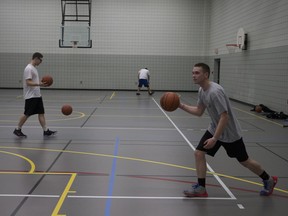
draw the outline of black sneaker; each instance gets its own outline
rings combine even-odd
[[[153,95],[154,93],[154,91],[152,91],[148,93],[150,94],[148,95]]]
[[[57,131],[52,131],[48,129],[47,130],[43,132],[44,137],[45,136],[49,136],[53,135],[57,133]]]
[[[22,133],[21,129],[15,129],[13,133],[14,134],[19,137],[26,137],[24,138],[28,137],[26,135]]]
[[[139,91],[138,93],[137,91],[136,95],[140,95]]]

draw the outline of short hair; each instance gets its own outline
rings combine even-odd
[[[208,74],[208,78],[210,75],[210,68],[207,64],[203,63],[198,63],[193,66],[195,67],[201,67],[204,71],[205,72],[209,73]]]
[[[43,58],[43,55],[40,53],[38,52],[36,52],[32,55],[32,59],[39,58],[39,59]]]

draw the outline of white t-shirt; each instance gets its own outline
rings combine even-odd
[[[148,80],[150,74],[149,70],[145,69],[141,69],[138,73],[139,77],[139,79],[144,79]]]
[[[34,82],[39,84],[39,77],[37,69],[31,64],[28,64],[24,70],[23,79],[23,96],[25,100],[28,99],[37,97],[41,97],[40,88],[40,86],[27,86],[26,81],[27,79],[31,79]]]

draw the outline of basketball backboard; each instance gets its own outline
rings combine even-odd
[[[59,47],[62,48],[91,48],[92,46],[92,41],[90,38],[90,28],[89,26],[73,25],[71,26],[61,26],[60,31],[61,35],[61,39],[59,41]]]
[[[247,35],[244,30],[243,28],[239,28],[237,34],[237,39],[236,37],[237,45],[240,49],[245,50],[247,49]]]
[[[62,48],[92,48],[92,41],[90,37],[91,15],[91,8],[92,0],[61,0],[62,21],[61,22],[60,32],[59,47]]]

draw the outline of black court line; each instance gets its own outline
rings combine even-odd
[[[82,211],[83,215],[93,215],[93,211],[97,204],[98,209],[101,209],[103,206],[104,199],[113,199],[112,211],[117,212],[118,215],[121,216],[123,215],[135,215],[144,216],[144,215],[177,215],[177,214],[186,215],[187,213],[189,215],[192,212],[196,214],[202,212],[203,215],[209,215],[210,212],[221,215],[227,211],[233,212],[235,210],[235,202],[229,203],[230,204],[222,203],[220,201],[211,205],[206,205],[206,201],[194,203],[193,201],[190,202],[183,202],[184,199],[182,197],[174,197],[174,196],[161,197],[138,197],[134,196],[129,197],[124,195],[123,197],[122,196],[93,196],[94,193],[86,196],[84,192],[82,197],[72,194],[67,196],[68,201],[63,208],[67,212],[67,215],[74,215],[73,210],[80,209],[79,212]],[[51,140],[51,144],[61,144],[62,148],[67,144],[68,140],[71,140],[70,148],[73,144],[79,144],[85,142],[85,151],[90,151],[90,145],[93,145],[93,152],[96,151],[97,154],[98,148],[95,149],[94,146],[101,145],[108,146],[109,151],[105,148],[99,148],[101,152],[100,153],[106,153],[106,150],[110,152],[110,146],[114,145],[110,141],[116,141],[114,139],[110,140],[109,136],[106,137],[106,135],[102,137],[101,131],[98,131],[100,136],[97,136],[97,139],[89,139],[86,136],[82,136],[82,131],[86,134],[94,133],[94,129],[100,129],[100,130],[113,130],[111,134],[117,133],[117,135],[122,134],[122,130],[125,135],[126,140],[121,140],[121,146],[125,146],[124,150],[131,148],[130,146],[158,146],[160,151],[162,146],[166,148],[166,145],[169,148],[170,146],[179,147],[181,151],[187,146],[189,148],[189,146],[182,143],[186,143],[181,137],[178,139],[177,137],[175,141],[165,141],[165,139],[162,141],[163,137],[160,137],[158,133],[154,139],[154,133],[152,133],[152,136],[150,135],[150,131],[144,130],[144,133],[149,134],[149,138],[148,141],[144,138],[137,139],[138,137],[133,134],[133,136],[126,136],[126,134],[130,135],[132,133],[130,130],[142,130],[142,128],[124,127],[126,122],[121,127],[100,127],[98,126],[93,127],[95,114],[101,109],[105,110],[107,107],[99,105],[99,101],[102,99],[102,105],[112,103],[111,105],[118,102],[117,97],[109,100],[109,93],[107,93],[107,98],[103,93],[100,100],[97,101],[97,104],[93,102],[91,104],[87,104],[87,107],[80,107],[89,109],[91,113],[93,109],[95,110],[93,111],[94,116],[92,114],[88,117],[89,114],[85,117],[89,119],[82,119],[82,121],[86,121],[80,129],[80,126],[73,127],[73,123],[71,125],[78,135],[72,139],[71,136],[67,136],[62,137],[61,136],[54,140]],[[244,205],[245,208],[244,210],[241,209],[241,213],[236,211],[233,213],[236,215],[243,213],[244,215],[255,215],[255,212],[261,212],[263,215],[277,215],[287,211],[287,204],[285,204],[287,202],[288,196],[277,193],[273,194],[273,197],[267,198],[258,198],[259,189],[252,185],[246,189],[245,183],[238,184],[234,179],[229,180],[227,185],[229,189],[232,189],[233,194],[235,190],[237,199],[237,205]],[[176,191],[176,195],[182,192],[182,186],[186,187],[186,185],[195,183],[197,181],[197,177],[194,171],[193,172],[183,172],[184,175],[181,175],[182,172],[173,171],[171,176],[168,171],[166,176],[166,171],[159,175],[159,172],[151,172],[151,175],[149,175],[149,169],[143,173],[144,175],[138,174],[139,172],[131,172],[122,168],[117,171],[116,177],[121,177],[119,182],[121,183],[119,185],[125,184],[126,187],[126,182],[134,184],[138,184],[138,179],[143,179],[144,189],[150,188],[144,184],[150,184],[151,180],[153,180],[151,189],[152,195],[154,192],[153,187],[155,182],[155,186],[160,185],[159,190],[166,187],[171,190],[172,195],[175,195],[174,191]],[[275,153],[273,151],[274,149],[269,147],[276,147],[278,142],[278,146],[283,147],[283,153],[286,153],[286,149],[284,147],[287,146],[287,142],[285,134],[287,131],[283,131],[275,128],[268,123],[267,124],[262,124],[262,120],[251,118],[252,124],[249,122],[250,116],[246,122],[245,118],[242,120],[241,117],[238,120],[248,125],[248,127],[253,127],[259,128],[255,135],[254,130],[249,129],[249,133],[245,144],[248,144],[247,147],[253,146],[251,148],[256,147],[265,148],[263,150],[267,153],[267,158],[262,160],[269,161],[269,156],[271,155],[271,158],[281,162],[282,157],[286,158],[285,161],[288,159],[284,154],[282,155],[282,149],[275,149]],[[198,129],[197,124],[198,122],[202,124],[203,119],[193,118],[193,124],[195,124],[196,126],[191,125],[192,129],[187,129],[187,122],[185,121],[182,122],[182,113],[180,117],[177,116],[178,113],[176,113],[170,117],[171,119],[178,118],[176,122],[178,127],[184,133],[185,137],[189,131],[189,135],[187,138],[192,143],[198,141],[199,134],[200,129]],[[97,187],[99,182],[95,181],[95,178],[89,178],[89,176],[104,176],[99,179],[103,180],[107,180],[107,177],[109,177],[109,173],[105,173],[105,170],[99,170],[103,172],[97,173],[96,172],[81,172],[82,169],[79,170],[79,172],[76,171],[77,176],[86,176],[78,179],[79,185],[77,185],[80,192],[83,186],[83,191],[87,190],[86,185],[81,182],[89,182],[94,181],[91,183],[96,184]],[[2,141],[3,144],[9,145],[9,143],[14,143],[18,145],[24,144],[31,140],[25,140],[23,143],[20,140],[11,139],[12,138],[3,133],[4,130],[11,130],[9,128],[13,126],[0,125],[1,131],[0,134],[4,134]],[[281,181],[278,182],[282,184],[280,185],[282,188],[287,182],[287,175],[285,175],[285,167],[273,167],[273,163],[268,163],[268,167],[272,167]],[[212,184],[206,184],[211,187],[213,192],[216,191],[216,195],[223,192],[219,188],[222,188],[219,184],[213,184],[214,178],[212,175],[208,175],[207,178],[210,178]],[[243,178],[254,182],[254,179],[258,179],[258,176],[251,177],[251,175],[242,175],[236,171],[235,178]],[[32,197],[46,197],[45,192],[44,195],[35,195],[35,193],[40,187],[44,185],[37,182],[38,188],[31,194],[26,194],[27,199]],[[271,135],[275,140],[272,145],[270,139],[259,141],[265,138],[261,137],[262,134],[265,134],[267,137],[269,134],[264,133],[272,130]],[[125,101],[124,106],[122,100],[125,100],[125,98],[120,97],[119,104],[121,104],[121,109],[129,106],[130,103]],[[27,207],[31,207],[26,205],[30,205],[31,198],[28,202],[24,203],[22,208],[20,207],[17,216]],[[20,203],[25,196],[25,194],[10,194],[18,198]],[[55,123],[55,127],[61,128],[67,130],[71,128],[62,125],[62,123]],[[137,152],[138,148],[133,149],[127,153],[127,156],[134,155],[134,151]],[[82,200],[87,198],[87,199],[102,199],[98,207],[98,201],[90,201]],[[153,129],[152,130],[159,130],[159,132],[166,130],[173,131],[165,127]],[[173,205],[170,205],[165,202],[163,206],[163,199],[169,200],[171,198]],[[182,99],[185,99],[185,101],[188,101],[191,103],[195,100],[193,99],[186,99],[190,97],[185,98],[185,94],[182,95]],[[32,203],[34,209],[41,211],[42,206],[36,206]],[[219,170],[222,170],[222,167],[226,168],[226,164],[229,165],[228,163],[221,163],[221,167],[219,167]],[[12,210],[15,209],[16,205],[20,204],[12,202]],[[44,176],[41,175],[38,177],[39,182],[43,180]],[[210,197],[216,200],[221,198],[221,200],[226,200],[221,197]],[[27,126],[27,128],[38,128],[38,126]],[[63,168],[64,171],[63,173],[68,172],[70,166],[65,171],[66,167]],[[61,154],[55,153],[54,157],[60,157]],[[31,185],[30,187],[26,188],[28,192],[34,185]],[[54,164],[54,170],[57,163],[58,164],[61,158]],[[54,199],[59,197],[59,195],[50,195],[54,197]],[[54,159],[51,159],[51,163],[46,166],[52,167],[53,165],[50,165]],[[92,126],[87,126],[86,123],[91,123]],[[131,191],[134,194],[134,191],[127,190],[129,195]],[[180,200],[180,204],[173,201]],[[96,195],[99,195],[98,190],[96,189]],[[168,160],[167,162],[171,161],[165,157],[165,161]],[[134,200],[139,199],[139,206],[138,205],[137,201]],[[215,205],[219,206],[219,208],[215,209]],[[128,214],[126,210],[131,208]],[[264,204],[265,211],[263,212],[263,204]],[[110,119],[108,119],[107,124],[110,123]],[[243,192],[249,192],[248,194],[243,194]],[[79,146],[80,151],[84,150]],[[126,180],[131,180],[127,178],[131,178],[132,180],[131,181],[126,181]],[[164,193],[164,195],[169,194],[170,192]],[[280,135],[280,138],[278,138],[278,131]],[[45,191],[50,189],[45,187]],[[142,189],[137,188],[137,192]],[[286,199],[276,199],[282,197]],[[77,199],[82,199],[81,201],[79,200],[79,205]],[[154,108],[147,108],[148,109],[154,110]],[[82,201],[85,205],[81,206]],[[119,112],[115,110],[116,115]],[[170,188],[171,185],[176,188]],[[120,192],[125,194],[126,191]],[[69,198],[75,199],[70,201]],[[150,200],[146,202],[144,199]],[[42,213],[39,213],[37,215],[42,215]],[[81,215],[81,213],[77,213],[77,215]],[[175,144],[176,142],[180,144],[178,145]],[[279,153],[282,157],[276,154]],[[95,106],[99,108],[96,110]],[[138,164],[135,165],[137,169]],[[103,193],[104,189],[100,192]],[[106,97],[106,101],[103,101]],[[129,113],[129,110],[125,111]],[[190,130],[194,130],[190,133]],[[266,145],[266,141],[269,145]],[[215,161],[217,165],[218,161]],[[225,177],[223,177],[226,183]],[[79,192],[76,189],[75,192]],[[4,195],[3,197],[9,197]],[[49,200],[51,203],[53,200]],[[139,207],[142,209],[139,211]],[[129,214],[131,211],[133,214]],[[158,203],[157,199],[160,200]],[[141,98],[136,98],[142,100]],[[144,113],[143,116],[147,114]],[[206,118],[206,113],[204,117]],[[93,131],[88,131],[93,129]],[[152,159],[154,159],[154,154]],[[38,170],[37,172],[42,172]],[[145,195],[150,193],[145,193]],[[272,131],[275,130],[275,133]],[[58,143],[59,140],[61,143]],[[75,147],[78,149],[78,146]],[[261,155],[258,156],[261,158]],[[118,182],[115,182],[116,185]],[[178,187],[181,188],[178,190]],[[92,203],[93,206],[90,206]],[[93,210],[90,210],[91,207]],[[121,111],[119,115],[121,115]],[[82,124],[80,120],[80,124]],[[98,121],[96,125],[98,125]],[[6,133],[10,133],[10,131]],[[142,133],[140,137],[142,137]],[[3,167],[5,169],[5,165]],[[237,173],[241,175],[237,175]],[[284,192],[287,194],[285,190]],[[129,199],[131,199],[131,203]],[[142,202],[142,198],[144,201]],[[43,212],[43,216],[45,213]],[[121,212],[125,212],[125,214]],[[259,140],[260,137],[262,138]],[[260,142],[262,145],[259,144]],[[65,154],[61,155],[64,156]],[[43,177],[40,179],[41,176]],[[165,185],[166,182],[168,183]],[[151,98],[148,99],[151,100]],[[259,122],[259,124],[256,123]],[[172,130],[175,131],[175,129]],[[4,141],[7,140],[7,142]],[[274,156],[277,155],[277,157]],[[145,157],[143,159],[146,159]],[[123,163],[125,165],[126,163]],[[135,173],[135,175],[132,174]],[[37,181],[37,178],[35,179]],[[210,180],[207,181],[210,182]],[[127,200],[127,202],[124,201]]]
[[[238,119],[239,122],[243,122],[258,129],[260,131],[264,132],[266,131],[255,124],[252,123],[243,119],[239,118]]]
[[[85,127],[84,126],[95,112],[98,108],[99,107],[95,107],[93,111],[90,113],[88,117],[80,127],[81,128]]]
[[[99,107],[95,107],[93,111],[92,111],[88,117],[80,127],[80,128],[84,127],[84,126],[93,115],[96,111],[98,108]],[[101,101],[100,100],[99,104],[103,104],[101,103],[106,99],[107,95],[105,95]]]
[[[52,163],[45,172],[48,173],[60,157],[63,153],[62,151],[65,151],[72,141],[73,140],[69,140],[68,142],[62,150],[54,160]],[[18,212],[28,199],[30,197],[25,197],[19,204],[12,213],[11,216],[15,216]],[[32,188],[28,193],[28,195],[31,195],[40,184],[46,175],[47,174],[42,175],[41,177]]]
[[[279,158],[283,160],[288,163],[288,159],[285,158],[274,152],[268,148],[264,146],[259,143],[256,142],[257,145],[263,148],[269,152],[273,154]]]

